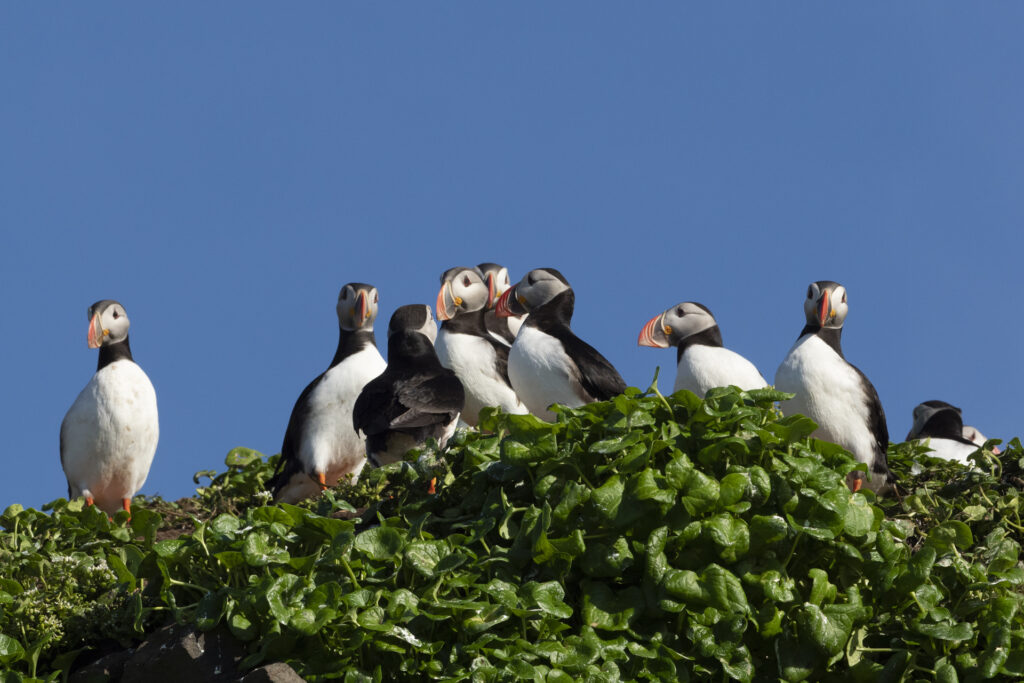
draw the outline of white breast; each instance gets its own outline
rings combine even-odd
[[[145,482],[156,450],[159,434],[158,416],[155,391],[148,377],[137,364],[129,360],[119,360],[97,371],[79,395],[65,416],[61,428],[62,460],[72,497],[81,495],[93,497],[98,507],[111,514],[121,508],[121,501],[134,496]]]
[[[803,414],[819,424],[814,437],[839,444],[852,453],[859,462],[872,464],[875,454],[875,438],[870,429],[869,408],[859,374],[825,342],[815,335],[809,333],[798,340],[778,369],[775,378],[775,389],[795,394],[795,398],[780,403],[784,415]]]
[[[726,348],[706,345],[692,345],[685,350],[678,364],[674,391],[686,389],[702,397],[712,388],[734,385],[744,390],[763,388],[767,383],[752,363],[740,355]]]
[[[546,409],[552,404],[557,402],[574,408],[583,405],[584,401],[576,391],[579,386],[578,371],[574,363],[567,355],[560,341],[532,326],[522,326],[510,351],[508,369],[513,389],[531,413],[545,420],[554,420],[554,414]]]
[[[495,350],[489,341],[475,335],[454,333],[442,328],[435,343],[435,349],[442,365],[454,371],[463,385],[465,393],[465,403],[461,416],[466,425],[476,426],[481,408],[495,405],[507,413],[524,414],[527,410],[514,391],[497,369]]]
[[[922,439],[923,444],[929,447],[932,451],[929,455],[933,457],[954,461],[969,466],[974,465],[967,457],[979,450],[978,445],[967,444],[950,439],[938,438]]]
[[[307,471],[324,472],[327,484],[333,487],[343,475],[350,474],[356,479],[365,463],[365,440],[355,432],[353,424],[353,409],[355,401],[366,384],[385,371],[386,363],[375,346],[368,346],[329,370],[308,398],[309,411],[299,449],[299,456]]]

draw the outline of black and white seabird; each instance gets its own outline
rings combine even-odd
[[[481,408],[495,406],[508,413],[525,414],[527,410],[511,386],[508,374],[508,362],[509,346],[492,336],[486,328],[485,319],[491,299],[492,283],[485,283],[476,268],[451,268],[442,275],[436,306],[438,320],[442,321],[434,347],[441,365],[454,371],[463,385],[466,401],[461,417],[467,425],[476,426]]]
[[[340,330],[337,350],[327,370],[314,379],[302,392],[294,405],[284,437],[278,470],[268,484],[277,501],[291,503],[319,495],[323,489],[335,486],[341,478],[350,475],[354,483],[366,461],[364,440],[354,429],[352,423],[353,406],[364,386],[384,371],[386,364],[376,346],[373,325],[378,312],[379,292],[374,286],[362,283],[348,283],[341,288],[336,307]]]
[[[913,424],[906,438],[907,441],[919,441],[930,448],[934,457],[950,460],[966,465],[971,465],[968,456],[976,452],[985,444],[983,440],[980,445],[965,437],[961,409],[938,399],[920,403],[913,411]]]
[[[807,321],[796,342],[778,369],[775,378],[775,389],[795,394],[794,398],[780,404],[785,415],[804,414],[819,425],[813,437],[836,443],[852,453],[857,461],[868,464],[869,481],[864,481],[862,473],[852,473],[849,483],[854,491],[865,485],[878,493],[888,488],[893,479],[887,463],[888,433],[884,411],[875,388],[859,369],[844,359],[840,344],[842,329],[848,310],[846,289],[833,281],[818,281],[809,285],[804,306]]]
[[[638,344],[644,346],[666,348],[673,345],[677,347],[677,373],[673,391],[688,390],[702,397],[713,387],[736,386],[744,390],[748,390],[766,387],[767,383],[753,364],[745,358],[723,346],[721,332],[716,320],[708,308],[697,302],[683,302],[654,317],[644,325],[639,335]]]
[[[67,479],[69,498],[84,496],[88,505],[93,504],[112,516],[119,508],[130,512],[130,501],[145,482],[157,447],[159,430],[156,395],[148,376],[133,360],[128,340],[129,320],[122,304],[112,300],[100,300],[89,308],[88,348],[99,349],[98,367],[96,372],[65,415],[60,429],[60,458]]]
[[[437,333],[437,327],[428,305],[405,305],[396,310],[389,323],[387,369],[366,385],[356,401],[353,416],[353,427],[366,435],[366,453],[372,464],[379,466],[401,460],[410,449],[423,445],[430,438],[434,438],[442,448],[454,432],[465,401],[464,390],[455,373],[440,364],[433,346]]]
[[[497,316],[494,308],[501,295],[510,288],[511,284],[507,268],[494,263],[481,263],[476,268],[486,283],[491,292],[491,301],[484,315],[485,324],[490,334],[508,346],[512,345],[526,315],[512,315],[502,318]]]
[[[606,400],[623,392],[627,386],[613,365],[591,346],[577,337],[570,328],[574,305],[574,292],[562,274],[554,268],[542,268],[531,271],[499,298],[496,310],[499,317],[529,312],[510,350],[508,369],[513,388],[531,413],[546,420],[554,420],[554,414],[547,408],[556,403],[572,407],[578,407],[590,402]]]

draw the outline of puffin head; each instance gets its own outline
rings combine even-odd
[[[429,306],[422,304],[403,305],[395,310],[389,322],[388,333],[389,338],[399,332],[417,332],[427,337],[433,344],[437,335],[437,325]]]
[[[938,400],[928,400],[915,407],[913,411],[913,424],[905,440],[909,441],[918,438],[927,428],[928,434],[941,434],[948,438],[954,438],[963,434],[962,413],[961,409],[946,402]]]
[[[489,306],[494,306],[502,294],[509,289],[511,285],[508,270],[507,268],[494,263],[481,263],[476,268],[484,280],[488,287],[492,297]]]
[[[572,288],[560,272],[553,268],[542,268],[529,271],[517,284],[503,293],[496,306],[496,316],[501,317],[507,317],[527,313],[546,303],[559,294]]]
[[[687,338],[716,326],[717,322],[708,308],[697,302],[683,302],[650,319],[642,329],[638,338],[638,345],[643,346],[665,348],[676,345]]]
[[[470,312],[482,309],[490,305],[492,294],[479,272],[475,268],[457,267],[447,270],[441,277],[441,287],[437,296],[436,308],[438,319],[443,321],[448,320],[463,312]]]
[[[340,326],[343,330],[352,331],[363,329],[372,329],[378,310],[379,295],[377,289],[371,285],[362,283],[348,283],[340,289],[336,308]]]
[[[808,286],[807,296],[804,302],[804,309],[808,325],[815,327],[841,329],[848,311],[846,290],[841,284],[831,281],[815,281]]]
[[[88,347],[94,349],[122,341],[127,338],[130,322],[124,308],[119,302],[112,300],[101,300],[91,305],[88,311],[89,323],[87,338]]]

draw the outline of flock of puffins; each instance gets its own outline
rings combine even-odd
[[[340,330],[338,347],[330,366],[304,389],[295,403],[284,436],[279,467],[268,485],[276,501],[294,502],[317,495],[346,476],[355,481],[368,460],[374,467],[394,462],[433,437],[442,449],[460,422],[474,428],[484,406],[553,421],[552,404],[576,407],[623,393],[627,384],[609,361],[570,330],[575,294],[563,274],[552,268],[535,269],[511,286],[507,269],[494,263],[446,270],[435,303],[439,328],[428,305],[415,304],[398,307],[388,325],[386,362],[377,349],[373,328],[378,309],[378,290],[369,284],[351,283],[342,286],[336,308]],[[81,496],[111,515],[120,508],[130,512],[130,502],[146,480],[156,449],[159,431],[156,394],[150,380],[132,358],[128,339],[129,319],[121,303],[103,299],[89,307],[88,347],[99,349],[98,369],[66,414],[60,429],[60,455],[70,498]],[[889,437],[883,408],[873,384],[841,353],[840,338],[848,309],[846,288],[830,280],[810,283],[803,305],[807,323],[775,374],[775,389],[795,395],[780,405],[784,414],[804,414],[819,424],[814,437],[840,444],[868,469],[852,472],[846,482],[854,492],[864,486],[883,495],[895,484],[886,456]],[[745,390],[767,387],[766,381],[750,361],[723,346],[721,332],[710,310],[698,302],[682,302],[653,317],[640,331],[638,345],[678,349],[675,391],[690,390],[702,398],[710,388],[733,385]],[[974,428],[963,426],[960,408],[933,399],[917,406],[908,440],[924,440],[936,456],[969,465],[968,457],[986,442]]]

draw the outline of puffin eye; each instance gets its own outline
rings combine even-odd
[[[685,310],[681,307],[677,307],[676,312],[677,316],[682,317],[685,315]]]
[[[464,276],[462,283],[464,287],[469,287],[470,285],[470,280],[468,276]]]
[[[847,297],[845,291],[844,292],[841,300],[842,301],[840,302],[845,304],[847,301]]]
[[[813,298],[813,290],[812,286],[809,286],[807,292],[807,296],[808,300]]]
[[[374,295],[373,303],[376,304],[378,303],[379,297],[379,293],[375,292]]]
[[[112,315],[114,319],[118,319],[119,317],[119,313],[115,310]]]

